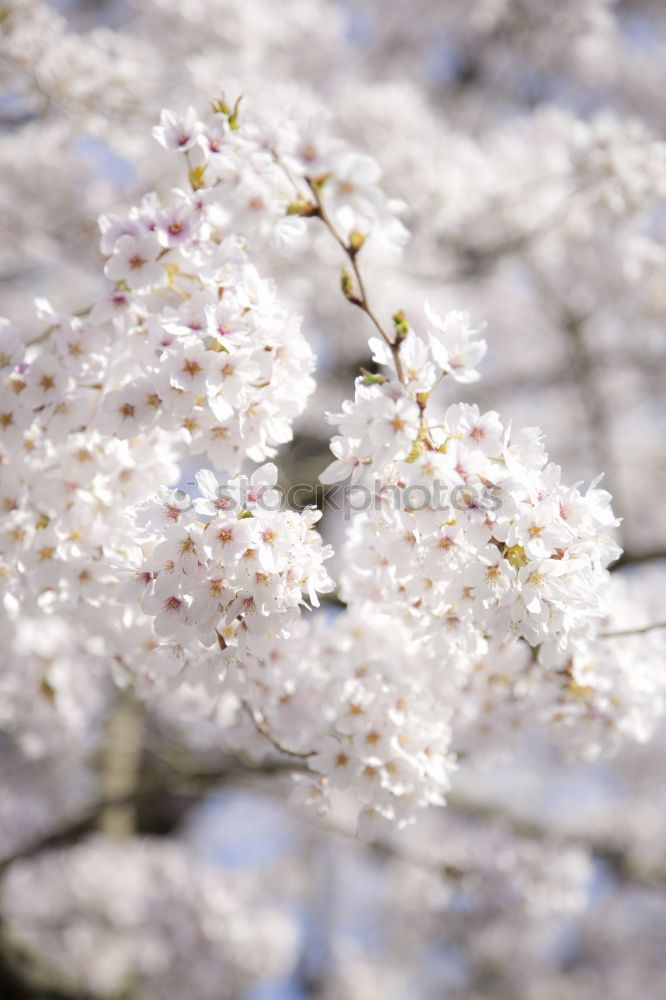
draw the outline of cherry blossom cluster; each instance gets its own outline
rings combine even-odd
[[[55,975],[60,983],[99,997],[117,997],[130,987],[139,1000],[156,1000],[168,991],[202,1000],[212,995],[232,999],[259,982],[288,973],[295,963],[298,933],[288,914],[266,903],[243,875],[224,871],[200,860],[184,842],[144,839],[119,842],[97,835],[69,849],[50,852],[14,865],[0,888],[7,941],[34,957],[37,968]]]
[[[12,638],[3,648],[0,669],[3,719],[20,744],[30,753],[45,753],[63,742],[86,746],[95,734],[107,703],[108,682],[129,644],[143,646],[151,632],[136,614],[119,615],[116,602],[117,573],[114,567],[133,540],[125,506],[144,497],[146,489],[177,477],[177,445],[159,428],[129,441],[103,434],[96,424],[103,387],[115,362],[125,365],[114,328],[75,317],[56,317],[44,307],[51,324],[46,339],[27,347],[16,329],[6,324],[0,328],[0,498],[0,523],[3,619]]]
[[[416,628],[371,596],[356,599],[330,622],[301,622],[288,644],[276,644],[267,658],[268,670],[248,669],[226,677],[234,697],[220,705],[219,726],[248,749],[251,745],[238,727],[238,700],[255,706],[274,747],[301,757],[311,773],[298,775],[294,801],[323,814],[336,807],[342,795],[358,814],[359,829],[368,835],[411,823],[430,805],[443,803],[452,786],[454,795],[465,788],[465,776],[455,774],[462,760],[483,764],[509,758],[528,740],[548,739],[571,757],[591,758],[615,753],[622,743],[647,741],[663,717],[666,687],[663,671],[664,637],[658,630],[648,637],[611,635],[624,623],[638,621],[641,604],[627,598],[622,585],[614,584],[608,592],[609,616],[603,621],[610,634],[574,646],[566,663],[560,666],[545,666],[527,643],[501,633],[462,647],[456,625],[435,642],[424,642]],[[636,663],[637,643],[641,651],[641,664]]]
[[[476,405],[454,404],[432,419],[428,405],[431,393],[445,376],[464,383],[476,377],[474,366],[486,351],[465,316],[455,312],[441,319],[428,310],[429,329],[421,336],[411,329],[398,339],[393,355],[382,341],[374,343],[374,359],[387,367],[388,374],[357,378],[355,399],[329,418],[342,433],[331,444],[337,460],[322,474],[325,483],[369,468],[380,481],[380,503],[353,519],[343,594],[348,602],[372,595],[385,610],[403,617],[425,644],[441,641],[454,651],[475,652],[491,634],[522,639],[554,658],[566,653],[571,633],[585,632],[604,611],[602,596],[608,577],[605,566],[620,553],[610,534],[617,521],[610,508],[610,495],[594,484],[586,491],[563,485],[559,468],[548,462],[539,430],[505,428],[496,412],[481,413]]]
[[[275,508],[281,498],[273,488],[277,481],[277,469],[271,462],[257,469],[250,478],[240,477],[220,484],[212,472],[203,470],[195,477],[201,496],[193,502],[185,492],[162,489],[158,495],[136,507],[133,516],[144,557],[119,595],[130,600],[139,592],[142,611],[152,619],[157,638],[167,641],[169,655],[184,655],[183,649],[192,641],[203,647],[217,647],[242,661],[252,657],[260,659],[275,638],[288,638],[300,605],[319,605],[317,594],[333,587],[322,563],[333,554],[313,529],[322,512],[307,507],[302,513]]]
[[[306,759],[313,775],[301,779],[294,798],[322,813],[330,809],[340,792],[346,792],[359,807],[359,831],[368,836],[395,824],[400,828],[413,821],[421,810],[444,803],[456,763],[453,751],[450,705],[438,698],[435,688],[426,682],[426,673],[414,653],[414,645],[399,621],[377,613],[376,607],[360,605],[340,616],[331,626],[317,630],[308,640],[307,672],[316,675],[316,662],[324,666],[324,678],[318,698],[324,705],[329,727],[315,743],[316,752]],[[278,704],[273,711],[269,702],[265,713],[272,731],[287,732],[285,713]],[[292,683],[292,702],[301,698],[301,684]]]
[[[156,198],[148,198],[127,218],[102,217],[102,251],[107,257],[104,273],[116,283],[116,290],[96,310],[127,315],[124,332],[128,350],[128,365],[116,368],[102,400],[98,424],[104,433],[130,439],[158,425],[180,433],[192,453],[203,453],[217,466],[237,470],[245,456],[257,462],[275,453],[275,446],[291,438],[291,420],[300,413],[312,387],[313,356],[299,329],[299,323],[276,300],[271,283],[261,279],[243,251],[241,238],[230,233],[225,219],[216,215],[217,204],[197,192],[176,193],[174,204],[163,209]]]
[[[252,248],[257,249],[269,240],[278,251],[293,249],[306,232],[305,218],[316,213],[318,193],[325,185],[329,218],[346,241],[353,239],[359,247],[369,238],[374,248],[400,250],[408,235],[398,216],[406,208],[402,202],[387,197],[380,185],[381,170],[373,157],[356,151],[329,131],[327,116],[321,110],[304,121],[284,112],[276,119],[244,109],[240,97],[231,107],[223,97],[212,103],[214,114],[206,121],[198,119],[192,107],[183,116],[164,109],[154,135],[167,150],[186,155],[191,177],[205,202],[210,191],[222,202],[225,221],[233,230],[244,234]]]

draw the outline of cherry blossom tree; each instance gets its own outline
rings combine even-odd
[[[8,233],[0,254],[7,317],[0,322],[0,566],[3,585],[0,732],[6,791],[0,813],[0,979],[9,997],[193,998],[266,996],[277,980],[290,996],[575,999],[601,987],[617,998],[666,982],[660,927],[665,909],[660,757],[666,689],[660,391],[663,385],[663,239],[666,145],[660,137],[665,13],[654,3],[434,3],[337,5],[328,0],[74,5],[63,14],[38,0],[12,0],[0,10],[2,207]]]

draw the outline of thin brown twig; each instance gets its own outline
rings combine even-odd
[[[645,634],[655,630],[666,629],[666,621],[661,622],[657,622],[641,627],[601,633],[597,638],[612,638],[634,636]]]
[[[253,724],[259,733],[270,742],[273,747],[283,754],[301,759],[306,759],[314,755],[317,751],[298,751],[287,747],[277,738],[270,732],[264,721],[258,718],[249,704],[243,701],[243,706]]]
[[[370,304],[363,276],[357,260],[360,249],[347,244],[335,227],[326,209],[317,186],[310,179],[306,178],[309,187],[315,199],[316,209],[316,214],[342,249],[351,267],[356,285],[355,289],[346,294],[348,301],[359,308],[366,314],[390,349],[392,354],[399,381],[404,384],[405,380],[400,355],[400,339],[391,337],[387,332]]]

